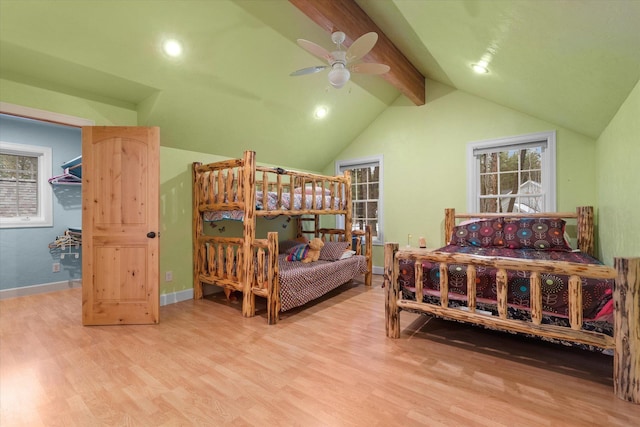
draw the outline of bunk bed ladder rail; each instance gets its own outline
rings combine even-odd
[[[256,271],[250,271],[251,291],[254,296],[259,296],[267,299],[267,320],[269,325],[277,323],[281,306],[280,299],[278,257],[278,232],[269,232],[266,239],[255,239],[252,245],[252,251],[255,261]]]

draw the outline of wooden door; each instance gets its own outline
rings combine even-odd
[[[82,206],[83,248],[82,253],[83,325],[138,324],[159,323],[159,129],[139,127],[82,127]]]

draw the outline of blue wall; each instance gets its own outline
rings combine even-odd
[[[0,290],[9,289],[27,286],[81,279],[81,255],[77,258],[68,255],[61,259],[61,251],[49,249],[48,244],[52,242],[69,227],[81,227],[81,186],[53,186],[53,227],[0,229]],[[0,141],[50,147],[52,151],[52,174],[57,175],[63,172],[61,165],[81,154],[81,129],[14,117],[0,115]],[[52,265],[55,261],[61,263],[61,272],[52,273]]]

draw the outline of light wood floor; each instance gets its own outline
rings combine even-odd
[[[384,337],[384,294],[378,275],[371,290],[359,284],[345,285],[329,297],[304,309],[284,314],[279,325],[267,326],[263,310],[255,318],[242,318],[239,304],[229,304],[217,297],[198,301],[188,301],[161,307],[161,324],[153,326],[81,327],[81,290],[77,289],[0,301],[0,426],[222,426],[626,426],[639,425],[640,407],[613,397],[611,357],[402,312],[402,339],[394,340]]]

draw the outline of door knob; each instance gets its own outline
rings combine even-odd
[[[150,238],[154,238],[156,237],[156,233],[152,231],[148,233],[147,232],[147,237]]]

